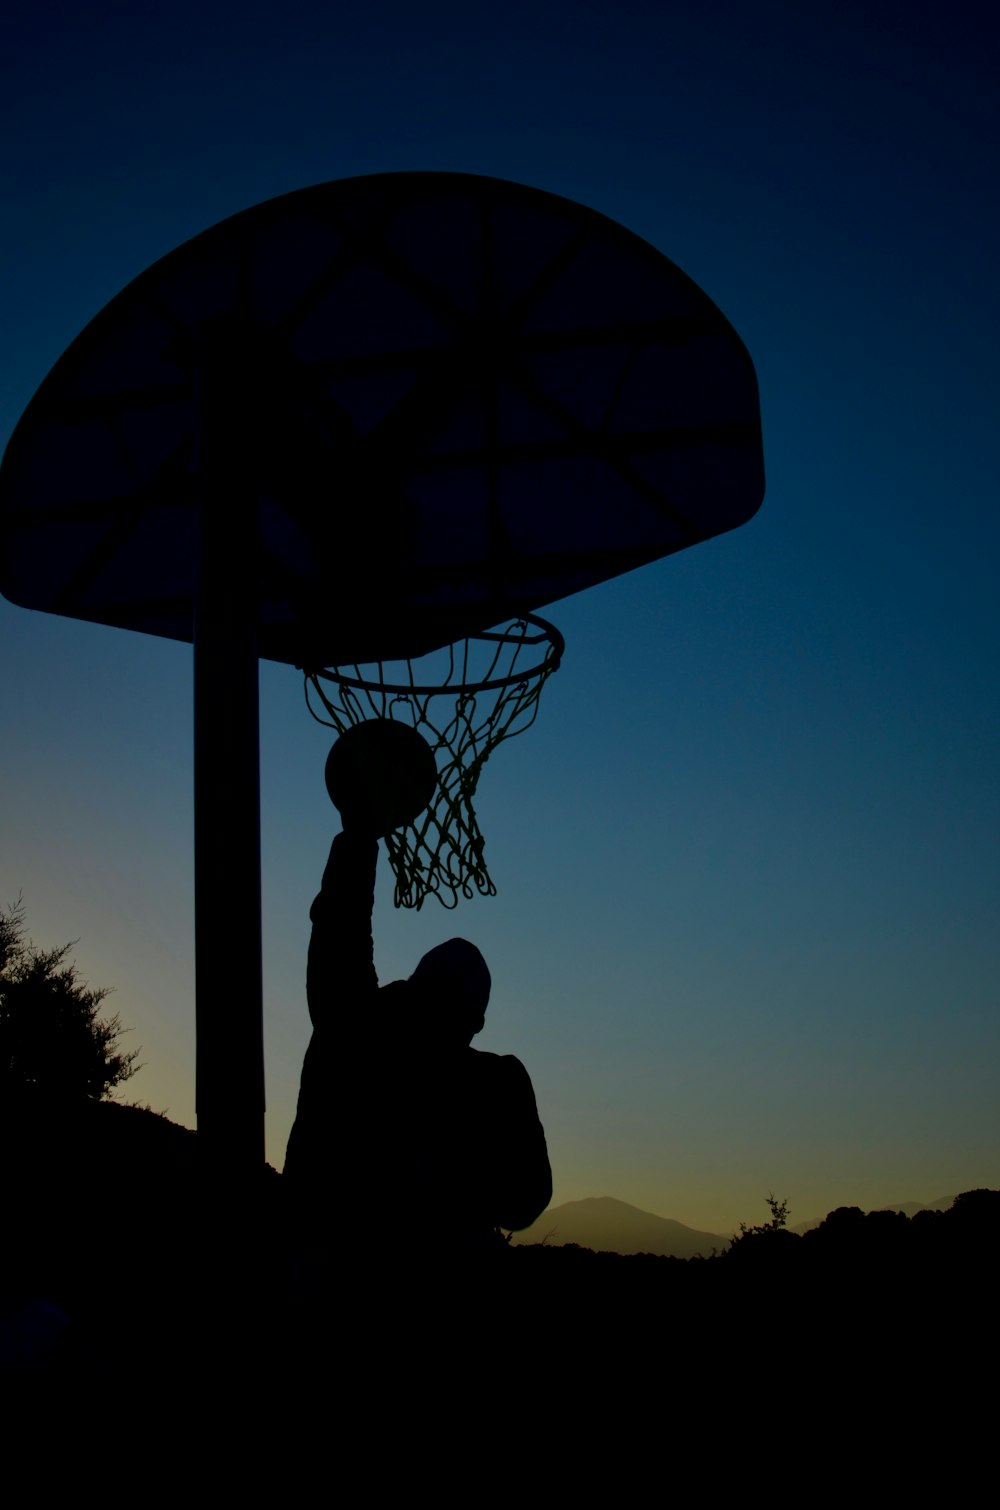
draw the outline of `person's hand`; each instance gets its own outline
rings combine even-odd
[[[390,830],[385,825],[384,818],[365,796],[356,792],[341,797],[341,802],[335,804],[340,815],[343,832],[350,835],[378,839]]]

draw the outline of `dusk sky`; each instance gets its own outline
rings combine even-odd
[[[319,5],[27,5],[16,0],[0,63],[4,134],[0,442],[73,336],[145,266],[224,217],[278,194],[340,177],[412,169],[482,173],[552,191],[603,212],[656,246],[706,290],[748,346],[760,383],[768,493],[750,525],[547,609],[568,644],[534,727],[486,766],[478,808],[497,897],[395,912],[386,864],[374,922],[381,979],[406,977],[425,950],[457,932],[479,943],[494,973],[493,1005],[477,1047],[520,1056],[530,1070],[549,1141],[557,1202],[606,1194],[712,1232],[763,1219],[769,1190],[790,1202],[792,1222],[846,1203],[873,1206],[999,1185],[1000,1085],[997,647],[997,10],[971,3],[720,3]],[[194,1127],[192,656],[190,647],[0,604],[3,657],[0,905],[23,894],[31,936],[46,947],[79,938],[73,955],[92,986],[107,985],[146,1067],[124,1092]],[[303,985],[309,914],[335,821],[322,779],[329,735],[308,717],[298,672],[261,663],[261,717],[267,1153],[281,1167],[309,1028]]]

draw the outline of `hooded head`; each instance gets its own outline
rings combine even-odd
[[[427,1028],[439,1028],[444,1036],[460,1038],[465,1045],[482,1029],[491,989],[491,975],[478,947],[463,939],[455,938],[441,944],[424,955],[409,980],[427,1004],[423,1020]]]

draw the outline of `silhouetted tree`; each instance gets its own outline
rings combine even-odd
[[[0,1092],[7,1098],[18,1093],[34,1093],[62,1101],[83,1098],[102,1100],[137,1071],[138,1050],[123,1054],[117,1043],[123,1031],[118,1014],[102,1020],[98,1013],[111,988],[92,989],[80,980],[75,964],[64,962],[75,941],[48,951],[37,948],[25,935],[24,904],[20,900],[0,913]]]
[[[764,1233],[779,1231],[786,1228],[789,1211],[789,1203],[787,1199],[779,1201],[772,1192],[766,1198],[766,1202],[771,1212],[771,1220],[763,1224],[750,1225],[740,1222],[740,1237],[750,1237]]]
[[[735,1235],[724,1257],[738,1261],[741,1267],[772,1268],[776,1263],[785,1267],[797,1257],[801,1239],[786,1229],[790,1205],[787,1200],[780,1200],[770,1193],[766,1199],[772,1217],[768,1223],[749,1225],[741,1221],[739,1233]]]

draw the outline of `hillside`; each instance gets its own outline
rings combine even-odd
[[[555,1245],[574,1243],[584,1247],[623,1254],[648,1253],[682,1258],[709,1257],[713,1251],[722,1252],[730,1243],[730,1236],[698,1231],[674,1220],[654,1215],[611,1197],[599,1197],[570,1202],[549,1209],[530,1227],[514,1235],[515,1244],[549,1243]]]

